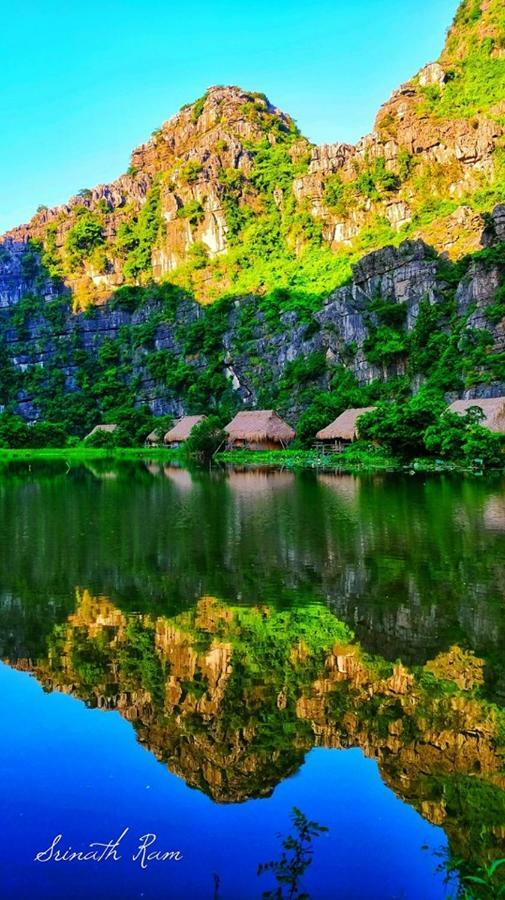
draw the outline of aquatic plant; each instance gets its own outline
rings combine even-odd
[[[304,891],[300,891],[300,882],[306,871],[313,861],[314,850],[312,844],[315,838],[328,831],[327,827],[309,819],[299,808],[293,807],[291,817],[295,833],[287,835],[282,841],[282,851],[280,860],[259,864],[258,869],[258,875],[268,872],[272,872],[278,884],[276,889],[263,892],[264,900],[305,900],[310,896]]]

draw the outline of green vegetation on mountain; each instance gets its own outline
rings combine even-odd
[[[347,625],[322,605],[278,609],[272,606],[236,607],[207,595],[171,618],[147,610],[133,615],[108,600],[77,589],[77,606],[66,621],[53,626],[34,662],[35,675],[47,686],[71,691],[92,705],[118,686],[122,714],[130,719],[128,705],[135,703],[134,725],[143,743],[173,771],[220,803],[269,795],[279,781],[296,772],[311,746],[360,747],[375,758],[389,787],[431,821],[445,827],[452,856],[465,876],[497,858],[504,797],[499,785],[504,732],[503,711],[485,697],[485,660],[456,644],[424,663],[409,668],[364,651]],[[444,760],[432,748],[444,747]]]
[[[399,88],[379,111],[374,131],[355,146],[312,147],[289,116],[274,108],[264,95],[231,87],[213,87],[160,128],[133,154],[130,170],[113,184],[82,191],[65,206],[51,211],[42,206],[29,224],[13,230],[0,249],[0,274],[8,299],[0,314],[0,441],[6,447],[52,445],[64,435],[74,444],[100,421],[119,424],[116,436],[96,439],[136,446],[159,418],[187,412],[216,415],[221,426],[240,406],[275,407],[297,427],[299,446],[308,447],[316,431],[349,406],[380,404],[381,425],[368,420],[368,441],[380,441],[384,451],[402,459],[416,454],[466,463],[475,457],[496,462],[496,441],[485,436],[477,422],[464,421],[465,440],[455,440],[453,422],[437,419],[449,394],[497,392],[505,381],[503,342],[505,254],[500,216],[492,212],[505,197],[504,73],[505,27],[502,0],[463,0],[440,57]],[[337,298],[332,320],[324,314],[329,297]],[[414,298],[418,278],[426,280],[425,295]],[[410,254],[411,261],[396,285],[396,271]],[[365,265],[364,253],[382,251]],[[481,248],[482,230],[493,233]],[[404,242],[423,237],[425,245]],[[421,430],[413,437],[410,420]]]

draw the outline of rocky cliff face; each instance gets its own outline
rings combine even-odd
[[[472,396],[497,396],[505,391],[503,360],[505,337],[502,316],[493,313],[505,269],[500,250],[505,207],[497,207],[484,232],[485,249],[463,268],[451,267],[420,239],[366,255],[354,266],[352,279],[311,311],[302,297],[299,307],[283,312],[282,296],[274,310],[251,295],[205,309],[183,290],[169,288],[148,290],[141,303],[113,302],[74,314],[67,290],[45,276],[25,244],[6,241],[0,265],[0,324],[2,363],[0,403],[31,421],[46,417],[61,422],[60,405],[88,403],[79,420],[81,431],[97,417],[106,381],[115,401],[146,405],[154,415],[204,411],[225,399],[233,405],[276,405],[295,422],[306,403],[304,388],[310,386],[325,390],[335,386],[348,373],[360,386],[405,376],[416,390],[429,372],[414,361],[413,348],[439,331],[446,353],[451,352],[456,380],[445,385],[447,390]],[[392,350],[383,349],[385,327],[387,341],[397,341]],[[398,325],[383,325],[399,314]],[[429,315],[426,335],[419,327]]]
[[[437,352],[427,341],[427,331],[440,333],[439,357],[450,358],[451,378],[437,375],[438,385],[448,393],[491,396],[505,391],[503,314],[504,207],[495,204],[505,193],[503,135],[504,24],[500,0],[463,0],[441,56],[396,91],[379,112],[373,132],[354,146],[339,144],[314,148],[302,137],[291,118],[272,106],[266,97],[233,87],[214,87],[167,122],[132,154],[130,170],[111,184],[85,190],[58,209],[40,209],[29,223],[12,230],[0,242],[0,406],[30,419],[71,420],[71,430],[80,433],[115,406],[146,404],[153,413],[205,412],[220,403],[276,406],[295,419],[308,401],[304,387],[332,389],[348,374],[361,386],[404,377],[415,391],[435,367]],[[483,247],[472,262],[450,266],[446,258]],[[222,298],[215,308],[205,312],[201,303]]]
[[[16,660],[15,667],[31,669],[46,690],[60,691],[83,698],[89,706],[117,710],[133,724],[139,740],[186,783],[210,795],[216,803],[239,802],[256,797],[269,796],[280,781],[297,771],[312,746],[343,749],[357,746],[378,763],[382,777],[392,790],[433,823],[445,826],[454,850],[468,859],[493,858],[502,835],[498,813],[502,806],[501,735],[498,714],[479,694],[484,680],[484,660],[454,645],[417,671],[364,654],[358,644],[332,640],[327,632],[336,622],[326,611],[315,611],[308,617],[313,629],[324,626],[325,645],[313,647],[311,629],[286,641],[285,627],[291,625],[289,614],[281,613],[283,629],[269,607],[246,609],[228,608],[213,597],[202,597],[195,607],[174,618],[125,615],[108,600],[78,589],[76,610],[49,641],[47,652],[36,660]],[[488,816],[486,804],[475,806],[469,829],[466,825],[464,795],[456,801],[453,791],[466,784],[472,797],[487,797],[495,813]]]
[[[190,283],[200,300],[209,301],[236,282],[234,248],[255,245],[261,236],[265,259],[270,251],[268,237],[273,235],[284,257],[295,259],[318,246],[329,246],[343,258],[407,237],[420,238],[454,257],[478,248],[484,215],[504,195],[504,27],[501,0],[463,0],[439,58],[397,89],[379,111],[372,132],[353,146],[340,143],[316,147],[302,136],[289,116],[273,106],[264,95],[232,87],[212,86],[201,99],[185,107],[153,133],[149,141],[133,151],[129,170],[112,183],[85,190],[55,209],[40,208],[30,222],[12,230],[8,236],[17,242],[36,241],[51,273],[63,277],[73,291],[75,307],[105,300],[118,285],[171,276]],[[259,293],[265,285],[265,272],[257,271],[250,284]]]

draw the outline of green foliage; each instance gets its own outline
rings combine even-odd
[[[326,181],[324,193],[324,202],[330,209],[336,213],[345,214],[347,207],[346,187],[340,176],[336,173],[329,176]]]
[[[86,447],[100,449],[109,449],[111,450],[121,446],[129,446],[123,442],[127,440],[127,436],[123,434],[117,434],[117,430],[113,432],[98,430],[86,437],[84,443]]]
[[[489,305],[486,309],[486,316],[492,323],[496,324],[502,321],[505,317],[505,279],[499,286],[496,291],[493,304]]]
[[[203,111],[207,97],[207,92],[196,101],[195,101],[192,107],[191,120],[193,124],[197,123]]]
[[[195,160],[189,160],[179,169],[179,177],[182,183],[188,185],[194,184],[198,179],[198,177],[202,170],[202,165]]]
[[[440,415],[446,407],[442,396],[428,391],[420,391],[418,394],[400,403],[390,402],[379,402],[375,410],[364,414],[358,421],[360,434],[363,439],[377,442],[392,454],[406,460],[423,455],[426,451],[424,435],[428,427],[436,424]]]
[[[400,181],[404,181],[409,178],[412,172],[413,164],[413,157],[411,153],[405,149],[401,149],[398,154],[399,174]]]
[[[218,180],[221,188],[223,207],[227,228],[227,238],[231,246],[235,244],[238,237],[251,216],[251,211],[247,204],[241,205],[242,192],[244,185],[244,177],[240,170],[233,168],[222,168],[218,174]]]
[[[404,304],[396,303],[378,297],[371,301],[369,308],[369,318],[368,335],[364,344],[364,349],[367,359],[373,364],[378,366],[389,367],[400,357],[406,353],[408,346],[408,339],[404,329],[406,314],[406,308]]]
[[[303,446],[311,446],[316,433],[344,411],[345,409],[366,406],[376,397],[376,390],[375,386],[360,387],[353,373],[341,365],[335,368],[332,373],[331,390],[316,390],[309,400],[296,425],[297,439]]]
[[[291,815],[295,835],[289,835],[282,840],[282,846],[283,850],[279,861],[272,861],[258,865],[258,875],[272,871],[278,885],[276,890],[263,892],[263,898],[269,898],[269,900],[302,900],[308,896],[305,892],[300,893],[300,882],[308,867],[312,864],[313,858],[312,842],[323,833],[328,832],[328,828],[308,819],[299,809],[294,806]]]
[[[3,412],[0,416],[0,447],[16,449],[32,448],[34,449],[41,448],[64,447],[69,440],[64,426],[58,423],[39,422],[29,425],[19,416]]]
[[[216,452],[224,443],[226,439],[226,433],[222,430],[220,417],[214,415],[206,418],[201,422],[194,426],[184,446],[185,454],[189,456],[195,456],[205,461],[210,460]]]
[[[189,267],[195,270],[201,269],[205,267],[209,258],[209,250],[204,241],[199,240],[192,243],[188,251],[188,263]]]
[[[199,201],[191,200],[177,210],[177,218],[187,218],[191,225],[198,225],[202,220],[204,216],[204,210],[202,205]]]
[[[150,270],[152,251],[157,239],[161,223],[160,204],[160,184],[156,182],[151,188],[136,221],[129,226],[125,225],[119,236],[119,251],[127,254],[123,269],[124,277],[129,280],[136,280],[142,273]]]
[[[462,882],[460,891],[460,895],[466,900],[496,900],[496,898],[505,896],[505,883],[503,879],[503,871],[501,867],[505,865],[505,858],[498,858],[486,866],[477,867],[472,874],[467,873],[462,876]],[[459,869],[463,861],[457,860],[454,868]]]
[[[68,232],[65,241],[65,250],[68,255],[71,268],[74,269],[80,265],[84,260],[90,256],[91,252],[102,245],[105,241],[102,223],[97,215],[86,210],[82,214],[78,215],[76,222]]]
[[[33,280],[37,275],[39,271],[40,254],[35,246],[28,245],[28,248],[21,257],[21,268],[23,276],[27,279]]]
[[[502,465],[505,461],[504,455],[505,441],[502,435],[493,433],[479,424],[483,414],[479,406],[472,407],[462,416],[453,413],[447,412],[435,423],[427,428],[424,435],[424,444],[429,454],[440,458],[458,462],[475,463],[487,467],[496,467]]]
[[[448,79],[439,91],[422,89],[425,98],[419,110],[435,117],[452,119],[470,118],[482,113],[488,112],[500,102],[505,94],[505,59],[502,52],[505,28],[505,14],[500,0],[494,0],[486,5],[486,22],[482,23],[483,6],[479,0],[465,0],[458,9],[453,26],[449,34],[445,56],[450,65],[447,73]]]
[[[165,668],[155,648],[154,631],[141,625],[137,620],[129,623],[127,627],[127,640],[122,644],[118,654],[118,660],[121,673],[127,683],[134,687],[139,685],[150,694],[153,701],[162,702],[165,687],[166,675]]]

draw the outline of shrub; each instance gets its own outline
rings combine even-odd
[[[136,222],[130,229],[126,227],[121,233],[120,239],[123,249],[127,246],[130,248],[124,265],[123,272],[126,278],[136,280],[141,273],[150,269],[151,265],[152,250],[158,236],[161,223],[160,206],[160,190],[159,183],[155,183],[148,193],[146,201],[139,214]]]
[[[324,193],[324,202],[331,210],[337,213],[344,214],[347,206],[346,189],[341,177],[337,174],[331,174],[327,180]]]
[[[188,253],[188,262],[191,268],[197,270],[205,267],[208,261],[209,252],[206,244],[202,241],[195,241],[190,247]]]
[[[188,219],[191,225],[197,225],[203,220],[205,213],[202,204],[196,200],[191,200],[177,210],[177,218],[184,218]]]
[[[197,123],[203,111],[207,97],[207,93],[195,101],[192,108],[191,120],[193,124]]]
[[[209,460],[226,440],[226,433],[222,430],[220,417],[216,416],[209,416],[193,428],[189,437],[185,444],[185,453],[190,456],[197,456],[205,460]]]
[[[374,411],[364,414],[359,420],[360,435],[363,439],[377,442],[388,450],[391,454],[407,460],[424,455],[426,450],[424,436],[426,429],[437,422],[439,416],[445,407],[445,402],[442,395],[426,391],[422,391],[404,402],[379,403]]]
[[[70,264],[72,268],[80,264],[84,259],[90,255],[93,250],[101,246],[104,242],[104,237],[103,228],[100,219],[93,213],[87,211],[79,215],[75,224],[68,232],[65,241],[65,249],[69,257]]]
[[[182,183],[189,185],[196,182],[200,173],[202,170],[202,165],[194,160],[190,160],[183,165],[179,172],[179,176]]]
[[[478,406],[468,409],[464,417],[447,411],[436,423],[427,428],[424,437],[425,446],[428,453],[450,461],[471,463],[479,460],[484,466],[491,467],[503,464],[504,460],[503,452],[505,444],[502,436],[491,432],[479,424],[482,417],[482,412]]]

